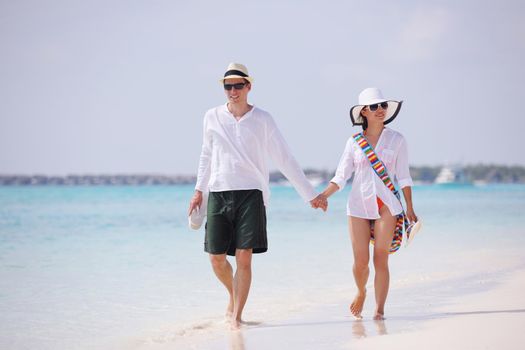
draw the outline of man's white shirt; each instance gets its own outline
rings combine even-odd
[[[318,195],[292,154],[287,144],[270,114],[262,109],[253,106],[251,110],[238,120],[231,114],[226,104],[211,109],[206,112],[203,125],[203,141],[195,189],[203,192],[208,191],[215,192],[235,190],[258,189],[262,191],[265,205],[268,206],[270,194],[269,185],[269,171],[267,163],[268,156],[272,159],[276,166],[290,182],[305,201],[310,201]]]

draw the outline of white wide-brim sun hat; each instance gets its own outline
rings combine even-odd
[[[365,88],[359,95],[358,104],[354,106],[350,109],[350,117],[353,125],[363,125],[364,121],[360,113],[363,108],[367,106],[384,102],[388,102],[388,106],[385,117],[384,122],[385,125],[391,122],[396,117],[400,110],[403,101],[398,101],[390,99],[385,99],[382,94],[381,90],[377,88]]]
[[[222,84],[225,82],[223,81],[227,79],[240,78],[245,79],[251,83],[253,83],[253,78],[249,76],[247,68],[243,64],[237,63],[230,63],[228,66],[226,71],[223,77],[218,81]]]

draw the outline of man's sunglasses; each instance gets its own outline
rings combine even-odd
[[[233,87],[236,90],[241,90],[248,84],[246,83],[237,83],[235,84],[224,84],[224,89],[230,91]]]
[[[368,109],[371,111],[376,111],[380,105],[382,109],[385,110],[388,108],[388,102],[383,102],[379,104],[373,104],[368,106]]]

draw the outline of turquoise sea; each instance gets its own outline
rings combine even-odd
[[[180,339],[221,319],[227,302],[225,292],[213,274],[207,256],[203,251],[203,229],[194,232],[187,227],[186,210],[194,188],[188,186],[101,187],[0,187],[0,349],[71,349],[138,348],[149,343],[178,344]],[[391,257],[392,294],[396,295],[410,286],[421,286],[444,281],[457,284],[477,274],[490,274],[525,266],[525,185],[445,186],[414,186],[414,200],[416,212],[423,222],[422,230],[411,245]],[[289,317],[305,309],[351,297],[354,290],[351,271],[352,257],[345,213],[345,206],[348,188],[330,198],[328,213],[315,211],[302,201],[292,187],[274,186],[268,216],[269,251],[254,258],[254,280],[244,317],[262,322]],[[448,297],[445,289],[441,297]]]

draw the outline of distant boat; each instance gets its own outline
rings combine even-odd
[[[324,177],[315,175],[309,175],[311,176],[307,176],[307,178],[314,188],[325,183]]]
[[[440,171],[436,178],[434,182],[436,184],[444,185],[451,184],[471,184],[467,180],[461,167],[459,166],[452,167],[444,166]]]
[[[454,183],[455,181],[456,175],[452,169],[448,167],[443,167],[440,171],[436,178],[434,182],[437,184],[443,184]]]
[[[315,187],[319,186],[327,182],[325,180],[322,176],[316,175],[307,175],[306,177],[312,186]],[[285,178],[272,182],[276,185],[281,186],[288,186],[286,187],[294,186]]]

